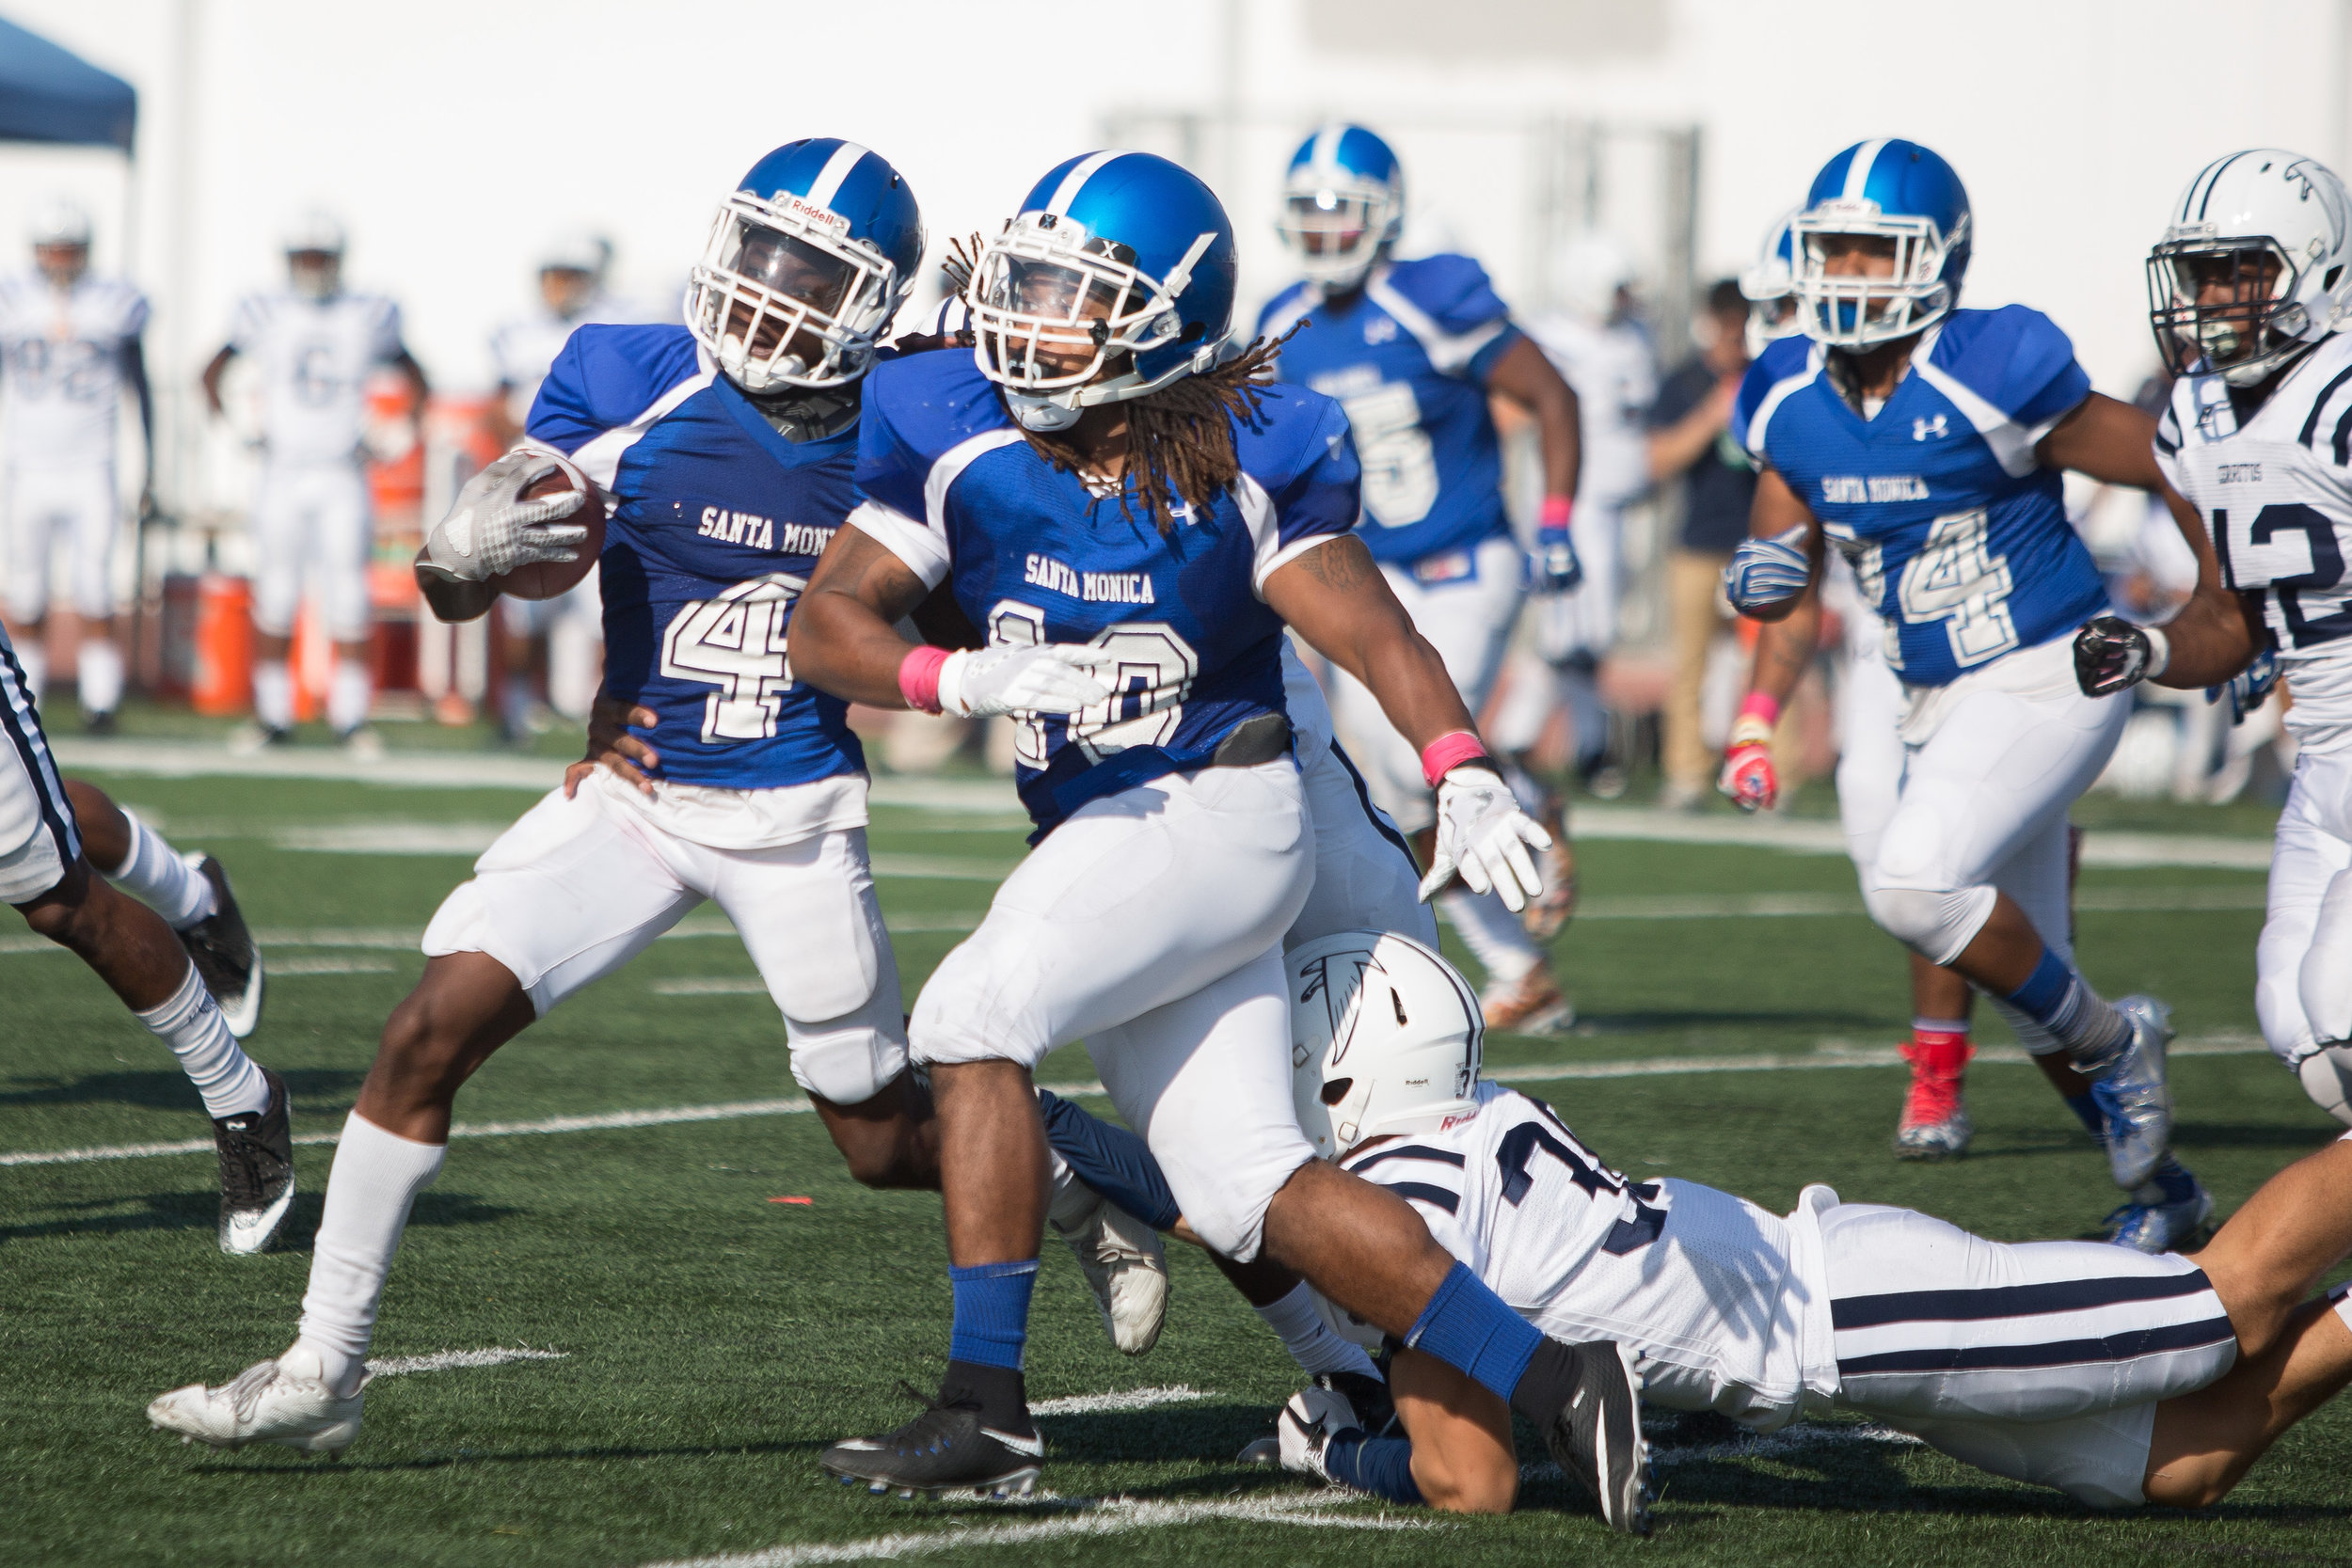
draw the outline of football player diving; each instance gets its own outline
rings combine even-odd
[[[1944,159],[1914,142],[1879,139],[1844,150],[1825,166],[1791,223],[1793,288],[1804,334],[1772,344],[1748,372],[1733,418],[1760,467],[1751,531],[1724,575],[1732,604],[1767,626],[1726,774],[1737,795],[1761,803],[1775,788],[1762,739],[1811,654],[1825,550],[1836,547],[1886,626],[1882,653],[1902,686],[1900,790],[1862,881],[1867,909],[1883,929],[1986,994],[2107,1154],[2125,1202],[2108,1217],[2112,1241],[2155,1253],[2182,1243],[2203,1226],[2212,1200],[2169,1150],[2169,1008],[2150,997],[2103,1000],[2074,965],[2068,911],[2068,806],[2103,770],[2129,712],[2126,702],[2076,689],[2071,633],[2107,608],[2103,578],[2065,515],[2060,477],[2066,469],[2165,496],[2201,563],[2190,624],[2241,620],[2193,512],[2170,489],[2153,458],[2150,416],[2091,390],[2064,333],[2024,306],[1965,310],[1958,300],[1974,237],[1965,189]]]

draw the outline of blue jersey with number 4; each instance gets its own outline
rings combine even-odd
[[[1278,337],[1298,322],[1306,325],[1281,350],[1277,374],[1339,401],[1346,412],[1363,469],[1364,540],[1377,561],[1402,565],[1422,563],[1425,581],[1470,576],[1476,546],[1509,532],[1501,492],[1501,451],[1483,387],[1494,364],[1521,337],[1478,262],[1450,254],[1376,266],[1361,292],[1334,303],[1318,285],[1304,282],[1279,295],[1260,313],[1259,332]]]
[[[856,477],[866,499],[850,520],[898,555],[929,586],[948,578],[957,602],[992,644],[1083,643],[1111,649],[1119,657],[1116,696],[1075,715],[1021,718],[1016,751],[1018,789],[1041,835],[1089,800],[1208,763],[1218,743],[1244,721],[1284,712],[1281,620],[1259,596],[1268,574],[1357,523],[1359,472],[1342,410],[1327,399],[1294,388],[1266,388],[1257,420],[1234,426],[1242,477],[1203,516],[1178,500],[1173,527],[1163,536],[1128,486],[1102,494],[1031,450],[969,354],[944,350],[880,364],[868,377]]]
[[[1865,597],[1886,622],[1886,658],[1904,683],[1937,687],[2007,654],[2069,634],[2107,605],[2103,578],[2064,513],[2060,473],[2039,466],[2034,446],[2091,390],[2064,334],[2042,313],[2011,305],[1995,310],[1959,309],[1922,335],[1906,373],[1873,419],[1863,420],[1831,382],[1825,349],[1800,337],[1775,342],[1750,367],[1738,398],[1733,428],[1753,452],[1778,472],[1820,522],[1829,543],[1851,562]]]
[[[854,502],[855,427],[822,440],[788,442],[700,352],[683,325],[586,325],[573,333],[541,386],[527,425],[531,441],[565,452],[614,499],[599,565],[606,641],[605,693],[652,708],[660,721],[644,735],[662,758],[656,776],[674,782],[744,790],[798,784],[864,768],[842,701],[793,679],[786,656],[787,617],[819,555]]]

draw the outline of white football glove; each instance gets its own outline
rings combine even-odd
[[[1277,1418],[1280,1466],[1285,1470],[1330,1482],[1324,1456],[1330,1442],[1343,1437],[1363,1438],[1360,1423],[1349,1402],[1336,1391],[1312,1385],[1293,1396]]]
[[[1008,644],[954,653],[940,666],[937,693],[942,711],[950,716],[977,718],[1025,711],[1068,716],[1112,696],[1117,659],[1107,650],[1088,645],[1050,643],[1037,646]]]
[[[475,582],[501,576],[525,563],[574,562],[589,532],[585,525],[560,521],[577,512],[588,498],[584,488],[525,501],[520,493],[537,480],[566,467],[542,451],[519,451],[507,452],[472,476],[461,489],[449,515],[432,531],[426,543],[427,560],[453,578]]]
[[[1524,812],[1505,782],[1490,768],[1465,765],[1444,774],[1438,792],[1435,859],[1418,892],[1420,899],[1426,902],[1457,873],[1473,893],[1496,892],[1510,911],[1518,912],[1543,891],[1543,881],[1529,850],[1549,848],[1553,842],[1549,832]]]

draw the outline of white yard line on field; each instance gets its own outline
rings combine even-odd
[[[1487,1075],[1506,1084],[1693,1074],[1894,1067],[1902,1060],[1895,1048],[1857,1048],[1831,1040],[1813,1053],[1633,1058],[1493,1069]],[[803,1097],[485,1123],[457,1123],[450,1130],[453,1139],[538,1135],[662,1126],[808,1113],[813,1107]],[[0,1167],[62,1164],[212,1152],[211,1140],[193,1140],[0,1153]],[[2226,1034],[2174,1042],[2168,1050],[2171,1056],[2210,1056],[2263,1053],[2267,1048],[2250,1037]],[[1997,1065],[2022,1064],[2032,1058],[2012,1047],[1979,1049],[1974,1060]],[[1040,1086],[1064,1097],[1102,1096],[1105,1091],[1098,1082],[1045,1084]],[[317,1132],[294,1137],[296,1145],[323,1146],[336,1143],[336,1132]]]
[[[664,1561],[647,1568],[809,1568],[813,1565],[898,1560],[948,1551],[1076,1537],[1096,1537],[1224,1521],[1327,1528],[1394,1530],[1443,1528],[1437,1521],[1391,1514],[1349,1514],[1329,1512],[1353,1497],[1325,1494],[1215,1501],[1154,1501],[1111,1498],[1077,1503],[1075,1512],[1041,1519],[940,1530],[898,1532],[850,1542],[775,1546],[762,1551]]]
[[[364,1364],[369,1376],[375,1378],[453,1370],[485,1368],[524,1361],[543,1361],[568,1358],[568,1353],[522,1347],[450,1351],[421,1355],[371,1358]]]
[[[1216,1398],[1215,1391],[1197,1389],[1186,1384],[1049,1400],[1033,1403],[1028,1407],[1033,1416],[1063,1416],[1135,1410]]]

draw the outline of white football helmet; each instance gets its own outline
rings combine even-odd
[[[1474,990],[1438,953],[1398,934],[1361,930],[1337,933],[1304,944],[1286,955],[1293,1040],[1294,1097],[1297,1119],[1319,1156],[1333,1161],[1375,1135],[1430,1130],[1477,1108],[1473,1094],[1482,1058],[1484,1019]]]
[[[56,196],[43,201],[34,209],[28,226],[28,238],[35,246],[87,246],[92,241],[92,224],[88,213],[74,200]]]
[[[2164,362],[2176,375],[2217,371],[2233,387],[2259,385],[2344,324],[2352,309],[2352,202],[2337,175],[2313,159],[2278,149],[2255,149],[2230,154],[2201,170],[2174,203],[2165,235],[2150,251],[2148,269],[2152,324]]]
[[[1757,357],[1771,342],[1804,332],[1794,294],[1792,224],[1801,209],[1794,209],[1781,215],[1766,232],[1756,261],[1741,272],[1738,281],[1741,295],[1750,303],[1745,337],[1750,358]]]

